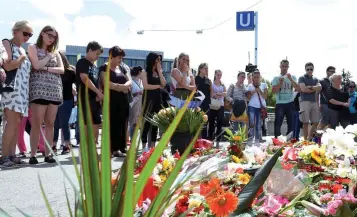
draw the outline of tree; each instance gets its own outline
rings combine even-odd
[[[276,101],[275,95],[272,91],[272,87],[271,82],[263,78],[262,77],[262,82],[266,83],[268,87],[268,93],[266,101],[267,105],[268,106],[275,107]]]

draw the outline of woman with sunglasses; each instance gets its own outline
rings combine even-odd
[[[31,150],[30,164],[37,164],[38,162],[36,157],[37,145],[39,141],[41,130],[40,131],[43,122],[45,126],[45,132],[44,132],[46,141],[53,147],[54,122],[55,122],[58,106],[62,104],[63,100],[62,85],[62,81],[60,75],[64,73],[64,68],[62,59],[57,49],[59,41],[58,33],[54,27],[50,26],[45,26],[42,30],[35,44],[29,45],[28,49],[29,57],[33,67],[30,78],[30,89],[29,94],[31,111],[32,113],[30,140]],[[45,150],[45,157],[44,161],[48,163],[56,163],[55,159],[50,154],[50,152],[46,145]]]
[[[27,21],[18,21],[13,25],[12,32],[13,36],[11,40],[5,39],[2,41],[7,53],[8,59],[3,62],[3,67],[6,72],[6,79],[2,88],[2,92],[1,103],[7,123],[2,138],[2,153],[3,159],[0,163],[5,167],[14,167],[22,162],[19,158],[15,157],[16,146],[19,126],[22,116],[28,116],[28,105],[29,101],[28,97],[29,87],[29,79],[31,67],[31,63],[27,57],[25,51],[22,47],[22,44],[27,42],[32,35],[32,28]]]

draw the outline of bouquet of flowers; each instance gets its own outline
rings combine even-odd
[[[312,145],[308,146],[305,146],[300,150],[299,155],[304,161],[306,163],[312,163],[317,164],[323,166],[328,166],[330,165],[332,161],[330,159],[329,160],[325,154],[325,147],[320,147],[317,145]]]
[[[208,116],[198,107],[194,109],[187,109],[177,127],[175,132],[182,132],[180,133],[188,132],[191,134],[195,133],[200,125],[204,122],[207,122],[208,118]],[[165,132],[166,130],[173,121],[178,113],[179,109],[174,107],[168,107],[170,108],[165,108],[161,109],[158,113],[156,113],[151,117],[147,117],[146,119],[152,124],[160,129],[160,131]]]
[[[167,178],[170,174],[172,170],[180,156],[177,152],[175,155],[172,155],[170,151],[166,149],[160,159],[158,163],[154,169],[153,173],[154,185],[159,187],[165,182]]]
[[[237,132],[233,133],[230,129],[226,128],[225,130],[228,135],[229,136],[225,135],[225,137],[230,143],[230,145],[228,147],[228,151],[230,156],[232,156],[232,160],[236,162],[237,162],[237,158],[242,158],[243,156],[243,152],[245,148],[245,143],[247,139],[246,137],[247,129],[246,127],[242,127],[244,128],[239,128]]]

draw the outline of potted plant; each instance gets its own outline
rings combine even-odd
[[[200,127],[202,123],[207,121],[208,119],[207,115],[199,108],[191,109],[187,109],[177,127],[171,138],[170,142],[171,146],[171,150],[173,154],[178,150],[180,154],[182,154],[191,141],[195,133]],[[152,117],[147,117],[147,121],[148,121],[153,125],[158,127],[160,131],[165,132],[173,121],[178,113],[179,109],[174,107],[165,108],[161,109],[158,113],[153,114]]]

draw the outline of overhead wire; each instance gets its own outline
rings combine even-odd
[[[212,30],[222,25],[232,19],[233,19],[233,16],[219,23],[214,26],[208,28],[198,29],[160,29],[156,29],[142,30],[138,31],[138,33],[140,32],[142,33],[147,31],[154,32],[196,32],[201,31],[199,32],[210,30]],[[242,11],[246,11],[256,6],[264,1],[265,0],[261,0],[250,6],[244,10]]]

